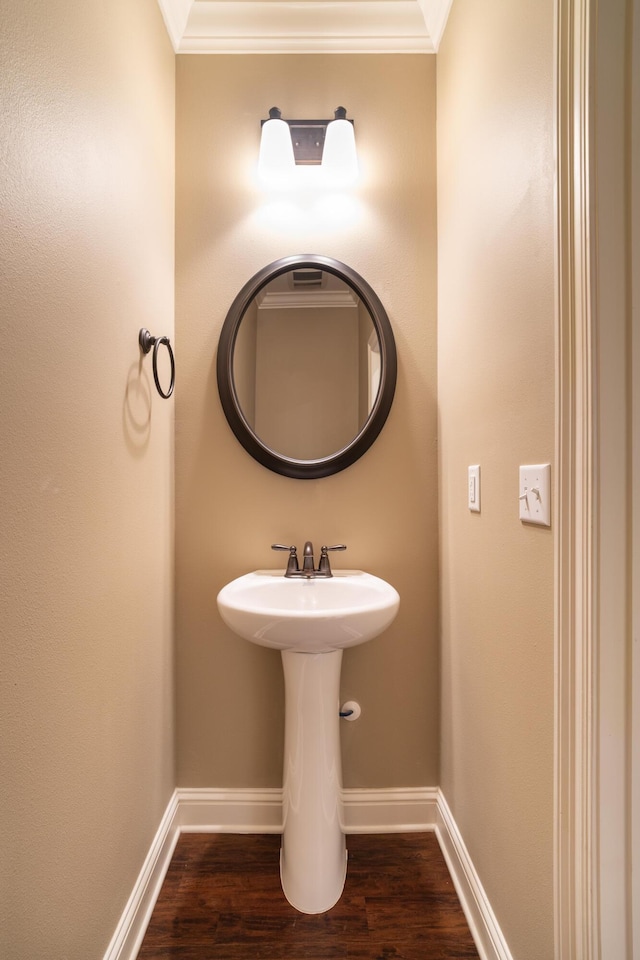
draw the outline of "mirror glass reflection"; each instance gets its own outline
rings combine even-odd
[[[353,288],[340,277],[324,270],[301,267],[282,273],[264,285],[248,304],[238,328],[233,351],[232,373],[237,400],[247,424],[262,444],[282,456],[296,460],[316,460],[331,456],[351,444],[366,424],[380,390],[381,350],[376,329],[368,310]]]

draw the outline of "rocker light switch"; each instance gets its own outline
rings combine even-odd
[[[470,511],[476,512],[480,512],[480,465],[468,466],[468,507]]]
[[[520,466],[519,471],[520,478],[519,489],[519,518],[524,522],[546,526],[551,526],[551,508],[550,497],[551,493],[550,474],[550,464]]]

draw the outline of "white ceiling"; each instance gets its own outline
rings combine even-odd
[[[158,0],[174,49],[183,53],[436,53],[443,32],[452,0]]]

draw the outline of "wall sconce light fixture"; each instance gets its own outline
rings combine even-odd
[[[259,160],[259,171],[261,178],[270,185],[286,186],[291,184],[296,166],[320,166],[326,183],[331,186],[345,186],[354,182],[358,174],[358,165],[354,132],[354,121],[346,119],[346,110],[343,106],[336,109],[334,120],[283,120],[279,109],[273,106],[269,112],[269,120],[263,120]]]

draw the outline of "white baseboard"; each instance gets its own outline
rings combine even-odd
[[[179,834],[177,823],[178,801],[175,791],[165,812],[123,913],[110,943],[104,956],[104,960],[135,960],[162,886]]]
[[[179,823],[181,832],[278,833],[282,833],[282,788],[264,789],[245,789],[227,790],[203,788],[177,788],[176,793],[179,806]]]
[[[180,832],[278,833],[282,832],[282,791],[278,789],[246,789],[230,790],[178,788],[171,799],[119,924],[103,960],[135,960]],[[482,960],[513,960],[470,857],[444,797],[438,788],[406,788],[408,789],[348,790],[343,791],[344,811],[344,829],[346,833],[375,833],[435,831],[477,948]]]
[[[278,788],[258,790],[221,790],[204,788],[200,789],[180,789],[176,791],[179,805],[178,822],[181,831],[190,832],[276,833],[282,833],[282,790]],[[435,829],[438,792],[437,788],[409,788],[405,789],[359,790],[349,789],[343,791],[344,817],[343,829],[348,833],[410,832]]]
[[[343,830],[347,833],[370,833],[415,832],[435,829],[437,808],[438,788],[406,788],[402,789],[359,790],[346,788],[343,792],[344,816]]]
[[[477,948],[482,960],[512,960],[512,956],[453,816],[442,792],[438,791],[438,811],[435,829],[437,837]]]

